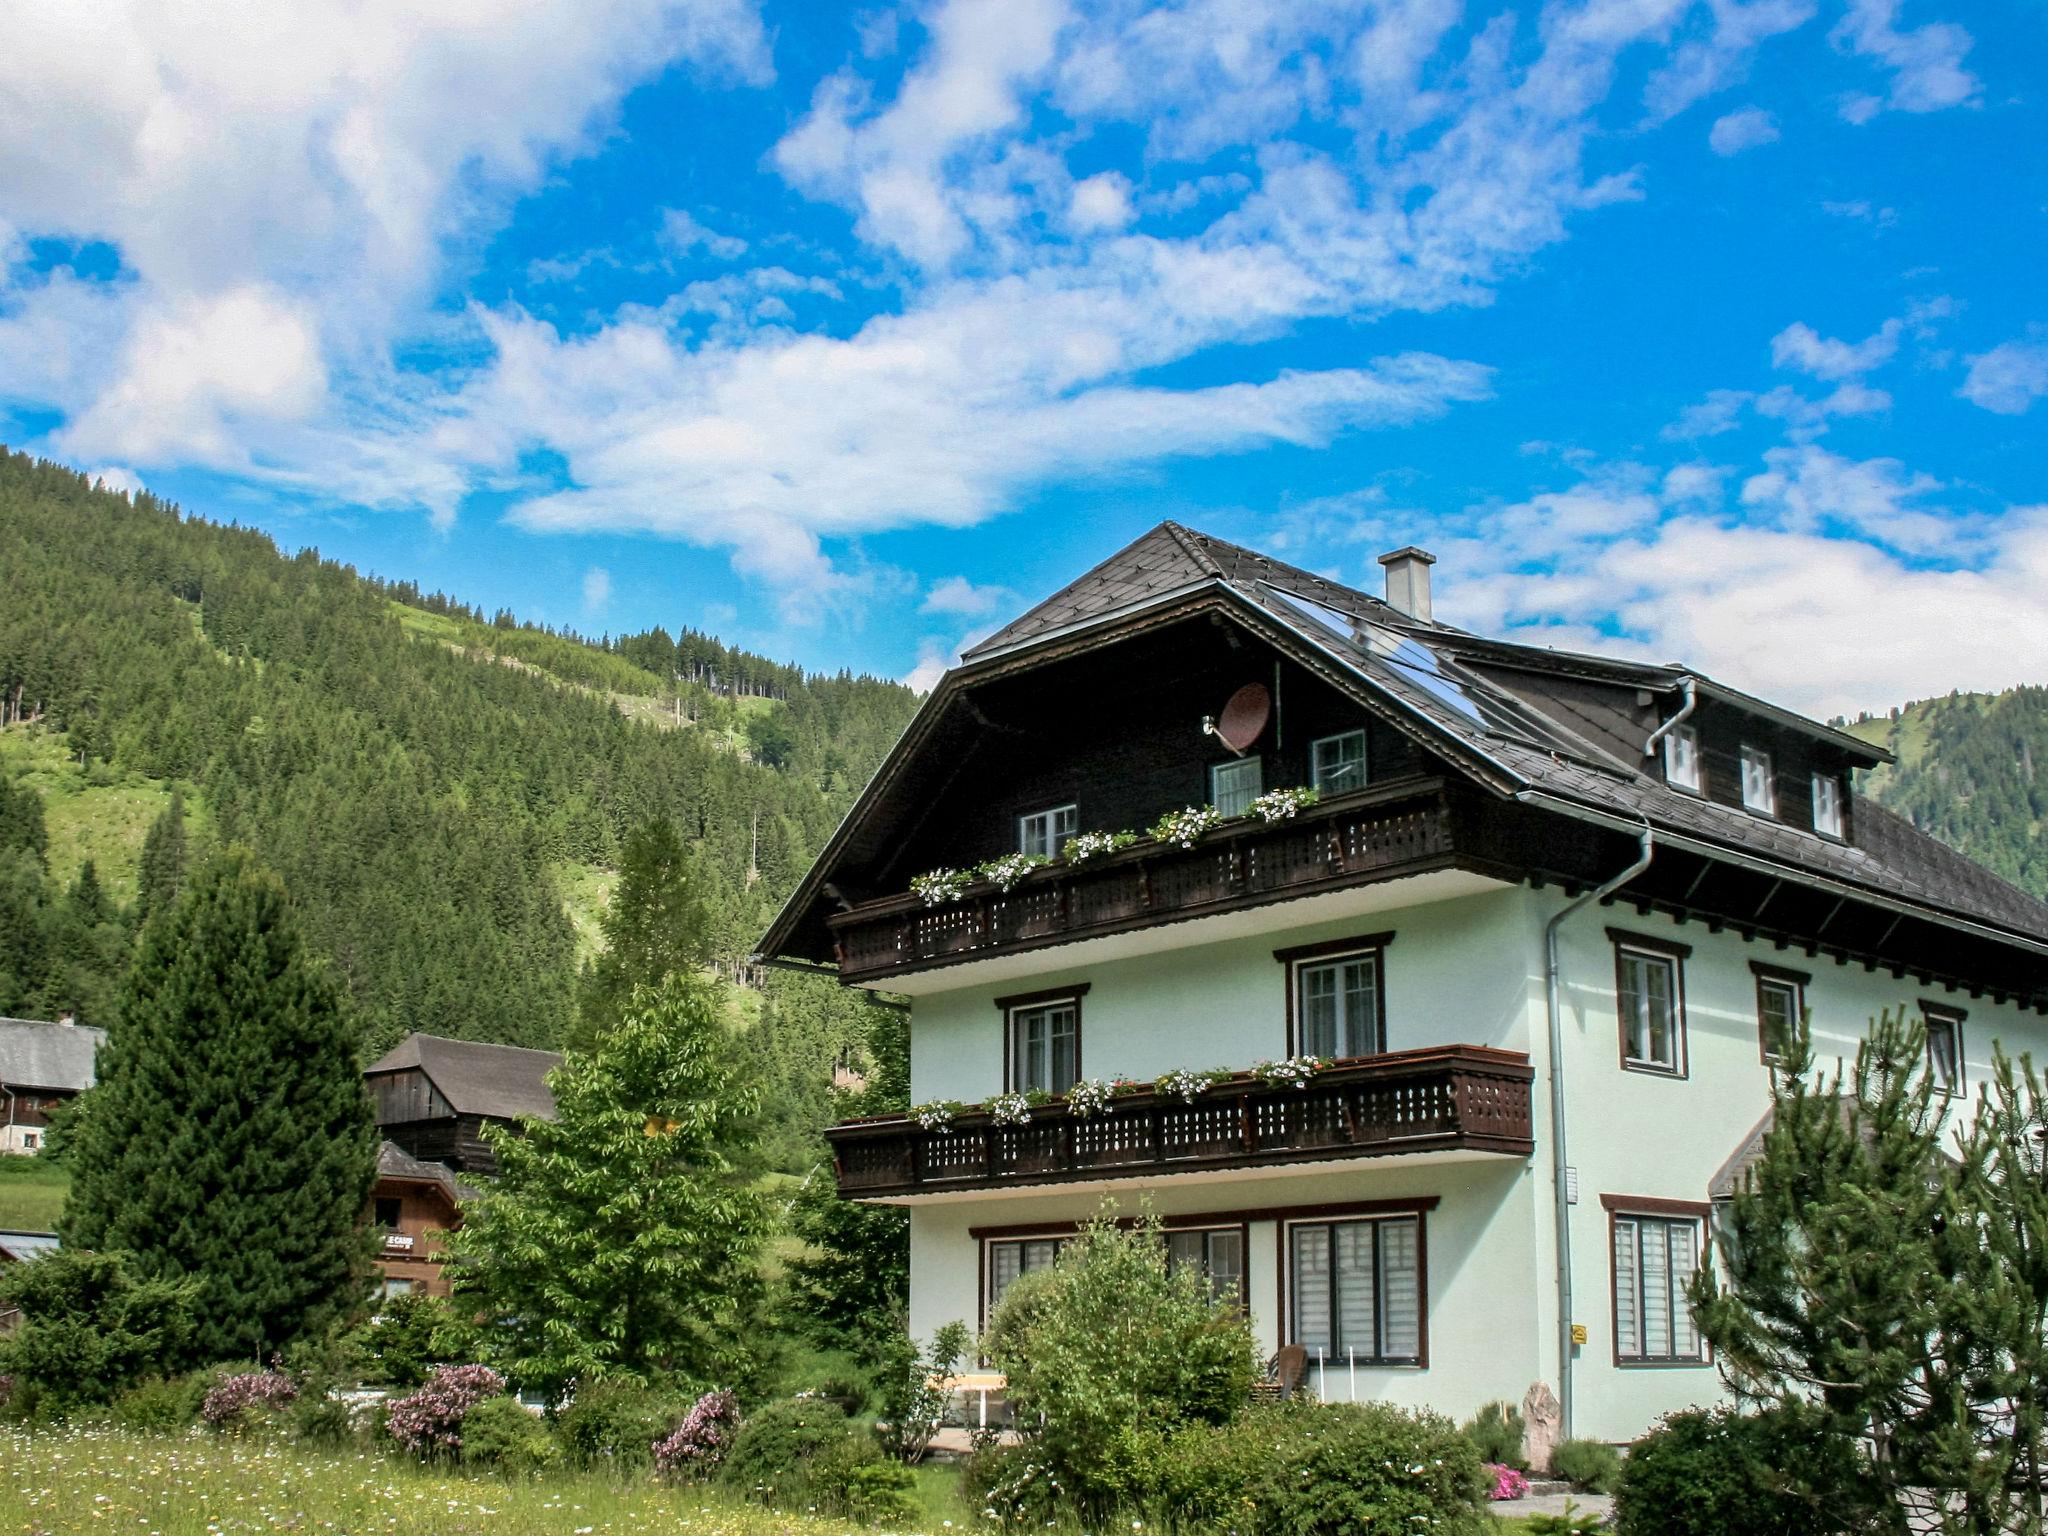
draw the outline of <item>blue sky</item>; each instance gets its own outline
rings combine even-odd
[[[591,633],[687,623],[803,664],[930,679],[963,645],[1165,516],[1373,587],[1377,552],[1415,541],[1437,552],[1438,616],[1491,633],[1677,659],[1820,714],[2048,677],[2048,16],[2036,0],[1625,0],[1466,8],[1451,0],[960,0],[864,8],[741,0],[304,4],[217,12],[111,3],[18,11],[0,37],[0,439],[381,572]]]

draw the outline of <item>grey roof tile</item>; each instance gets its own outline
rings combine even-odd
[[[453,1039],[415,1032],[366,1069],[366,1074],[418,1069],[428,1077],[458,1115],[474,1115],[510,1120],[526,1115],[553,1120],[555,1112],[553,1096],[544,1077],[562,1062],[560,1053]]]
[[[105,1039],[105,1031],[91,1026],[0,1017],[0,1083],[12,1087],[79,1092],[94,1085],[96,1052]]]

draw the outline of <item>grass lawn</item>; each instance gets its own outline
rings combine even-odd
[[[84,860],[91,859],[102,882],[119,902],[128,903],[135,897],[141,848],[149,827],[171,800],[171,784],[100,764],[87,771],[66,751],[63,738],[37,724],[0,728],[0,767],[42,795],[49,842],[48,856],[51,875],[61,886],[70,884]],[[196,837],[206,829],[206,814],[196,795],[186,799],[188,837]]]
[[[44,1232],[53,1230],[69,1186],[69,1177],[65,1172],[37,1157],[0,1156],[0,1229]]]

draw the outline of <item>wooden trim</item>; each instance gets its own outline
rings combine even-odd
[[[1953,1005],[1922,997],[1919,1004],[1924,1024],[1931,1025],[1937,1018],[1952,1025],[1955,1047],[1955,1083],[1950,1087],[1936,1086],[1936,1092],[1945,1098],[1958,1099],[1966,1096],[1968,1079],[1965,1045],[1965,1025],[1967,1010]],[[1927,1048],[1930,1068],[1932,1066],[1931,1039]]]
[[[1003,1092],[1008,1093],[1022,1091],[1015,1079],[1015,1015],[1021,1011],[1070,1002],[1074,1013],[1074,1076],[1077,1083],[1085,1076],[1083,1065],[1083,999],[1091,984],[1084,982],[1069,986],[1047,989],[995,1000],[1003,1015]],[[1049,1034],[1047,1040],[1047,1066],[1050,1073],[1052,1044]]]
[[[1695,1250],[1695,1267],[1707,1261],[1706,1223],[1712,1212],[1711,1204],[1602,1194],[1600,1200],[1608,1212],[1606,1265],[1609,1275],[1610,1307],[1610,1351],[1613,1367],[1623,1370],[1697,1369],[1714,1365],[1712,1347],[1701,1335],[1698,1357],[1624,1357],[1619,1349],[1619,1287],[1614,1261],[1618,1220],[1636,1217],[1669,1221],[1694,1220],[1698,1225]],[[1636,1268],[1640,1282],[1641,1261],[1638,1253]]]
[[[1748,963],[1753,974],[1756,994],[1759,1061],[1766,1066],[1774,1066],[1779,1059],[1771,1052],[1764,1030],[1764,989],[1771,985],[1790,988],[1794,992],[1795,1013],[1803,1019],[1807,1011],[1806,990],[1811,980],[1809,973],[1752,960]]]
[[[1655,1217],[1704,1219],[1712,1214],[1713,1208],[1711,1201],[1693,1201],[1656,1197],[1619,1195],[1603,1192],[1599,1197],[1602,1207],[1612,1213],[1641,1215]]]
[[[1812,973],[1779,966],[1751,959],[1748,966],[1756,977],[1795,985],[1803,989],[1811,984]]]
[[[1413,1361],[1376,1358],[1361,1363],[1372,1369],[1427,1371],[1429,1367],[1431,1306],[1428,1259],[1428,1213],[1436,1208],[1441,1197],[1431,1196],[1412,1201],[1357,1202],[1356,1206],[1304,1207],[1276,1222],[1277,1282],[1277,1336],[1283,1344],[1299,1342],[1294,1339],[1290,1266],[1292,1227],[1299,1225],[1339,1224],[1348,1221],[1389,1221],[1411,1216],[1416,1223],[1418,1316],[1417,1355]],[[1381,1317],[1381,1296],[1375,1296],[1375,1319]]]
[[[1968,1010],[1951,1003],[1922,997],[1917,1003],[1924,1019],[1931,1015],[1947,1018],[1951,1018],[1960,1024],[1968,1018]]]
[[[1385,1054],[1389,1044],[1386,999],[1385,948],[1395,937],[1395,930],[1274,949],[1274,959],[1282,963],[1284,970],[1285,1051],[1289,1057],[1301,1054],[1299,1035],[1299,974],[1302,966],[1349,956],[1369,954],[1374,955],[1375,1009],[1378,1036],[1372,1054]]]
[[[1159,1218],[1162,1227],[1171,1230],[1225,1227],[1260,1221],[1339,1219],[1343,1217],[1424,1213],[1435,1210],[1442,1201],[1438,1195],[1304,1205],[1207,1211]],[[1091,1218],[1083,1217],[1064,1225],[1058,1222],[969,1227],[968,1237],[979,1240],[1039,1236],[1067,1236],[1080,1230]],[[1116,1219],[1119,1226],[1137,1226],[1142,1218],[1128,1217]]]
[[[1689,1035],[1684,964],[1692,951],[1689,945],[1670,943],[1610,927],[1606,931],[1614,946],[1619,1063],[1623,1071],[1680,1080],[1689,1079]],[[1629,1055],[1629,1019],[1625,1010],[1626,995],[1624,956],[1630,949],[1669,961],[1673,972],[1675,1046],[1675,1064],[1671,1067],[1637,1061]]]

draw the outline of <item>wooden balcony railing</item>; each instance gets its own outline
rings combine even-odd
[[[1239,1073],[1188,1103],[1147,1090],[1114,1100],[1106,1110],[1084,1118],[1071,1114],[1062,1100],[1037,1108],[1024,1125],[997,1126],[985,1112],[961,1115],[948,1129],[928,1132],[901,1115],[845,1122],[828,1130],[842,1196],[875,1198],[964,1189],[1016,1186],[1438,1151],[1468,1151],[1527,1157],[1533,1153],[1532,1068],[1524,1054],[1477,1046],[1452,1045],[1356,1059],[1327,1068],[1303,1087],[1273,1086]]]
[[[831,917],[843,980],[861,981],[922,967],[1017,951],[1306,894],[1318,888],[1448,865],[1454,844],[1441,780],[1427,779],[1373,789],[1313,807],[1282,823],[1237,822],[1216,830],[1191,850],[1150,843],[1076,867],[1059,863],[1034,873],[1007,893],[988,883],[974,888],[961,900],[932,907],[910,894],[865,903]]]

